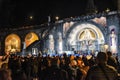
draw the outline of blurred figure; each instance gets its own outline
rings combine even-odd
[[[115,59],[112,55],[112,52],[109,51],[107,52],[108,58],[107,64],[114,67],[116,70],[117,68],[117,62],[116,57]]]
[[[67,70],[69,78],[69,80],[81,80],[82,76],[83,75],[81,70],[79,69],[77,65],[77,61],[75,60],[71,60],[69,66],[68,70]]]
[[[46,74],[48,75],[44,77],[47,78],[44,80],[68,80],[68,75],[67,71],[64,70],[60,68],[60,61],[58,57],[55,57],[51,59],[51,66]]]
[[[14,73],[14,78],[13,76],[12,80],[28,80],[26,74],[25,75],[24,71],[16,71],[18,72]]]
[[[0,68],[3,67],[5,68],[6,67],[7,69],[9,60],[10,55],[6,55],[1,58],[3,59],[0,59]]]
[[[117,80],[118,75],[117,71],[114,67],[107,65],[107,62],[108,58],[107,54],[103,52],[99,52],[97,56],[97,65],[90,68],[88,71],[86,78],[86,80]]]
[[[11,75],[11,71],[7,69],[0,69],[0,80],[12,80]]]
[[[78,58],[77,60],[77,64],[79,69],[82,73],[81,79],[78,80],[84,80],[86,76],[89,69],[89,66],[86,66],[81,58]]]
[[[3,69],[8,69],[8,63],[3,63],[1,67]]]

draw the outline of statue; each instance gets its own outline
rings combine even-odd
[[[110,39],[110,49],[112,53],[117,53],[117,37],[115,33],[115,29],[113,29],[111,30]]]

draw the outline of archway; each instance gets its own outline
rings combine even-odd
[[[7,36],[5,40],[5,52],[9,51],[9,52],[13,53],[18,52],[20,52],[21,48],[21,42],[20,37],[16,34],[11,34]]]
[[[104,49],[104,45],[105,41],[104,36],[102,32],[98,27],[93,24],[89,23],[82,23],[80,24],[73,27],[75,28],[72,28],[71,32],[70,30],[67,38],[67,44],[69,48],[66,49],[74,50],[72,49],[77,50],[85,51],[88,50],[92,50],[90,51],[96,50],[103,51]]]
[[[24,47],[27,47],[37,40],[39,40],[39,38],[37,34],[33,32],[31,32],[27,34],[25,38],[25,42],[26,46]]]

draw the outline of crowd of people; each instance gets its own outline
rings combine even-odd
[[[107,52],[98,52],[98,56],[90,55],[89,59],[88,56],[81,56],[83,57],[79,56],[69,55],[69,56],[65,53],[64,52],[62,56],[29,56],[31,55],[25,56],[17,56],[8,55],[4,57],[1,61],[3,63],[0,67],[0,80],[119,80],[120,67],[120,63],[118,61],[117,57],[113,57],[111,52],[109,51]]]

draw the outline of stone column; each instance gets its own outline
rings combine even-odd
[[[118,60],[120,63],[120,43],[119,45],[120,37],[120,32],[118,32]],[[117,6],[119,14],[119,19],[120,17],[120,0],[117,0]],[[119,25],[120,27],[120,23],[119,21]],[[119,28],[119,30],[120,30],[120,29]]]

